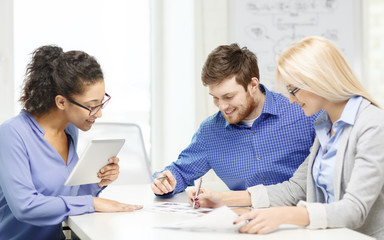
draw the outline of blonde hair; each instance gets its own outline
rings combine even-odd
[[[278,58],[276,77],[277,86],[281,88],[284,83],[286,85],[291,84],[323,97],[329,101],[334,102],[340,102],[345,101],[355,96],[361,96],[370,101],[374,105],[379,106],[377,103],[362,85],[353,72],[342,53],[335,45],[325,38],[319,37],[307,37],[293,44],[283,51]]]

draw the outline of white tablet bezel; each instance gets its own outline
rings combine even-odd
[[[108,160],[110,157],[117,156],[123,145],[124,145],[125,139],[106,139],[102,140],[92,140],[87,146],[64,184],[67,186],[87,184],[100,182],[100,180],[97,176],[97,174],[102,167],[108,164]]]

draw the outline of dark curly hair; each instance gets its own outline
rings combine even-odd
[[[95,58],[82,51],[71,51],[65,52],[58,46],[49,45],[43,46],[35,50],[32,54],[32,59],[27,67],[22,94],[19,100],[22,104],[24,109],[30,113],[39,116],[48,112],[55,106],[55,98],[58,94],[67,97],[71,97],[74,95],[83,93],[85,86],[92,85],[99,81],[103,81],[103,73],[99,64]]]
[[[209,54],[207,59],[203,67],[201,77],[204,86],[212,84],[217,84],[231,77],[236,76],[236,82],[243,86],[247,92],[247,87],[251,80],[251,78],[255,77],[260,80],[259,75],[259,70],[256,55],[245,47],[241,48],[235,43],[229,45],[222,45],[217,47]]]

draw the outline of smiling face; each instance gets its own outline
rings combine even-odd
[[[257,91],[259,86],[257,80],[251,82],[248,87],[248,91],[245,91],[244,87],[237,83],[235,77],[233,77],[223,81],[219,84],[214,84],[208,85],[210,94],[213,98],[214,103],[219,109],[222,113],[225,118],[230,124],[234,124],[238,123],[243,120],[248,120],[253,119],[257,117],[256,110],[258,105],[254,97]]]
[[[66,110],[67,116],[70,122],[72,122],[75,126],[84,131],[88,131],[92,126],[95,122],[96,118],[100,118],[102,115],[102,108],[93,116],[89,116],[89,110],[83,108],[75,104],[74,104],[67,100],[67,106]],[[82,94],[74,95],[72,96],[72,100],[77,102],[86,107],[91,108],[96,106],[102,103],[104,99],[105,95],[105,86],[104,81],[101,80],[90,86],[86,86],[84,91]]]
[[[301,90],[296,91],[293,97],[290,93],[289,97],[289,101],[292,103],[297,103],[302,108],[306,116],[311,116],[316,113],[323,109],[324,109],[324,103],[325,105],[326,101],[324,98],[304,89],[299,89]],[[297,87],[292,85],[287,85],[287,90],[290,91],[294,90]]]

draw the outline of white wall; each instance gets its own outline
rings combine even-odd
[[[364,12],[363,17],[364,51],[364,56],[363,60],[364,66],[364,78],[362,80],[369,91],[382,107],[384,108],[384,37],[384,0],[362,0],[364,5],[363,6]]]
[[[171,162],[177,159],[178,154],[187,146],[202,120],[217,110],[208,94],[207,88],[203,87],[200,80],[200,74],[202,66],[209,52],[219,45],[228,43],[228,35],[227,0],[152,0],[152,66],[151,73],[152,83],[151,116],[152,129],[151,138],[152,144],[151,155],[153,163],[153,170],[159,170]],[[375,97],[384,105],[384,86],[383,82],[384,72],[384,44],[382,40],[384,36],[384,18],[382,14],[384,10],[384,2],[380,0],[364,0],[364,28],[365,56],[364,60],[366,72],[364,81]],[[13,116],[16,103],[9,99],[14,99],[13,66],[13,31],[12,0],[0,0],[0,100],[2,104],[0,114],[0,122]]]
[[[154,0],[152,12],[152,34],[153,39],[152,60],[152,162],[153,170],[161,170],[166,165],[176,160],[179,154],[190,142],[201,121],[216,111],[206,88],[202,85],[200,75],[203,63],[211,50],[221,44],[227,44],[227,26],[226,1],[216,0]]]
[[[195,107],[194,101],[195,97],[194,95],[195,87],[194,82],[196,78],[194,71],[194,43],[193,0],[178,1],[176,0],[154,0],[152,9],[154,18],[152,22],[153,53],[152,62],[152,118],[151,122],[152,128],[152,153],[151,157],[154,171],[162,167],[164,162],[169,162],[176,159],[179,151],[185,147],[193,133],[194,119],[193,115]]]
[[[14,115],[14,112],[13,112],[15,104],[13,100],[14,96],[13,68],[14,70],[13,61],[13,0],[1,0],[0,3],[0,69],[0,101],[1,105],[0,118],[0,123]]]

